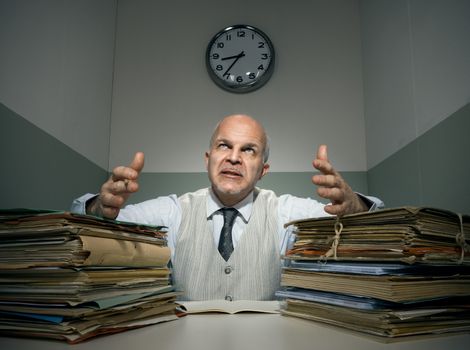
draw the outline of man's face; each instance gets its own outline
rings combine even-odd
[[[249,117],[243,116],[234,116],[223,120],[215,134],[209,151],[205,153],[206,166],[212,186],[214,192],[222,203],[227,206],[232,206],[246,197],[254,188],[258,180],[268,172],[269,165],[263,163],[263,153],[265,145],[265,138],[264,131],[258,123]]]

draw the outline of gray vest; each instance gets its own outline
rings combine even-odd
[[[221,257],[214,242],[212,231],[212,221],[208,220],[206,212],[208,189],[203,189],[196,192],[185,194],[179,198],[182,209],[182,220],[178,237],[175,248],[173,263],[173,283],[177,289],[184,292],[183,300],[205,300],[216,299],[239,300],[243,299],[254,300],[269,300],[274,298],[274,293],[280,286],[280,254],[278,224],[278,200],[273,191],[255,189],[254,195],[253,212],[244,232],[232,254],[227,262]]]

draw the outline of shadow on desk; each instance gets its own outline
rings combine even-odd
[[[303,350],[350,349],[370,350],[381,349],[396,349],[429,350],[438,349],[467,350],[470,343],[470,334],[458,335],[451,335],[415,338],[387,344],[373,340],[366,336],[360,335],[335,327],[301,319],[273,314],[241,313],[243,314],[202,314],[188,315],[178,320],[145,327],[117,334],[95,338],[83,343],[72,345],[57,341],[46,340],[0,337],[0,350],[46,350],[66,349],[81,350],[167,350],[190,349],[195,350],[266,349],[272,350],[283,349]]]

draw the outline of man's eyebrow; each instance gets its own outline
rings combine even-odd
[[[230,146],[231,146],[232,143],[228,140],[225,138],[219,137],[221,138],[216,138],[212,141],[211,146],[216,147],[221,144],[226,144]]]
[[[217,138],[213,141],[216,143],[221,143],[219,142],[227,143],[231,143],[228,139],[224,138],[220,137],[222,138]]]
[[[242,148],[248,148],[261,149],[262,147],[262,145],[257,143],[247,142],[249,143],[244,144]]]
[[[244,148],[251,148],[260,149],[263,147],[261,143],[253,142],[245,142],[247,143],[243,143],[241,147]],[[214,144],[224,143],[229,145],[233,145],[234,143],[234,142],[224,137],[219,137],[221,138],[217,138],[214,140]]]

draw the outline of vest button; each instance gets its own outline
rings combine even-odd
[[[232,296],[228,295],[226,295],[225,298],[226,301],[232,301],[233,300]]]
[[[232,271],[232,267],[230,266],[226,266],[224,270],[225,274],[230,274]]]

